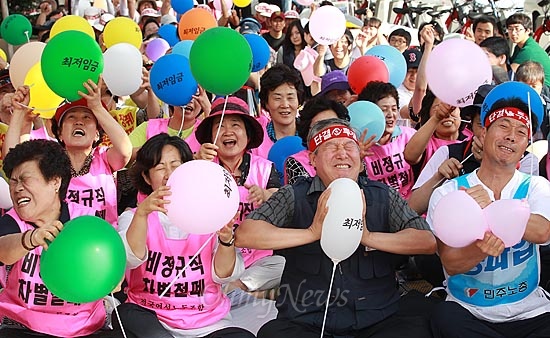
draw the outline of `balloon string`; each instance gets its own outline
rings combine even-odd
[[[185,118],[184,109],[184,107],[182,107],[182,116],[180,126],[177,134],[181,139],[182,134],[182,130]]]
[[[220,131],[224,117],[224,116],[226,109],[228,98],[227,94],[225,97],[224,107],[223,105],[223,107],[221,117],[217,130],[213,144],[216,144]]]
[[[20,106],[34,111],[43,112],[48,112],[54,110],[56,110],[64,104],[64,100],[61,104],[56,107],[50,108],[41,108],[43,109],[27,106],[19,102],[15,102]]]
[[[118,310],[114,300],[115,298],[112,292],[111,293],[112,300],[112,304],[114,308],[115,313],[117,317],[118,321],[119,324],[124,338],[127,338],[124,327],[123,328],[122,322],[120,318]]]
[[[27,39],[27,43],[30,42],[29,31],[24,31],[24,33]]]
[[[527,91],[527,101],[529,113],[529,129],[530,133],[529,138],[529,143],[530,143],[533,150],[534,151],[533,139],[532,138],[533,132],[532,119],[532,113],[531,108],[530,93],[531,92]],[[529,180],[531,181],[533,175],[534,169],[534,159],[532,158],[531,160],[531,164]],[[529,200],[528,199],[530,192],[531,188],[531,184],[529,184],[529,185],[525,199]],[[536,157],[532,151],[531,153],[532,157],[534,157]]]
[[[330,301],[330,297],[332,290],[333,284],[336,268],[338,263],[334,261],[333,262],[333,269],[329,288],[327,298],[326,306],[324,314],[322,327],[321,331],[320,338],[323,338],[328,310],[329,305]]]
[[[196,258],[212,239],[216,234],[214,232],[198,250],[196,253],[180,271],[178,274],[164,290],[159,297],[159,298],[163,298],[166,293],[171,289],[171,287],[175,284],[176,280],[180,278],[184,272]]]

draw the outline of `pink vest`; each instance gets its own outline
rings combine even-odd
[[[184,240],[167,239],[159,220],[157,212],[153,212],[148,217],[147,247],[149,251],[147,261],[127,274],[128,284],[128,302],[130,302],[155,311],[160,321],[171,327],[184,330],[200,328],[217,322],[227,315],[230,309],[230,301],[221,290],[221,286],[212,280],[213,253],[216,242],[214,237],[163,298],[158,297],[178,273],[196,253],[201,246],[206,242],[211,235],[195,235],[191,234]]]
[[[152,119],[147,122],[146,132],[146,136],[147,140],[158,134],[163,133],[168,133],[168,126],[170,119],[168,118],[162,118],[160,119]],[[195,132],[197,128],[201,121],[201,120],[197,119],[195,123],[193,132],[185,140],[194,154],[200,150],[200,144],[197,140],[195,136]]]
[[[68,188],[66,201],[77,203],[96,210],[96,215],[104,219],[117,229],[117,194],[115,180],[107,158],[107,147],[97,147],[94,151],[94,156],[88,173],[82,176],[76,177],[71,179]]]
[[[260,187],[265,189],[268,183],[273,163],[270,161],[258,156],[251,155],[250,166],[249,172],[244,185],[257,185]],[[240,196],[240,200],[238,212],[239,216],[236,221],[237,225],[241,223],[251,211],[252,211],[257,207],[252,203],[248,202],[247,198],[249,194],[248,189],[243,186],[238,186]],[[248,267],[258,260],[264,257],[271,256],[274,252],[271,250],[264,250],[244,248],[240,248],[243,258],[245,267]]]
[[[316,171],[314,167],[312,166],[310,162],[309,155],[310,152],[307,150],[303,150],[295,154],[288,156],[293,158],[301,164],[309,175],[310,177],[314,177],[316,175]],[[284,173],[284,180],[285,184],[288,184],[288,179],[286,170],[286,166],[285,168]]]
[[[32,140],[37,139],[41,139],[57,141],[56,139],[48,135],[48,134],[45,127],[41,127],[41,128],[31,130],[30,135],[30,139]]]
[[[391,141],[384,145],[374,145],[369,149],[375,154],[365,157],[367,175],[370,179],[382,182],[398,190],[403,198],[408,199],[411,193],[412,186],[414,185],[414,176],[412,168],[405,160],[403,153],[406,145],[415,133],[416,129],[400,126],[401,134]]]
[[[464,129],[461,133],[467,137],[463,140],[445,140],[437,138],[433,134],[426,147],[424,161],[422,166],[423,168],[435,152],[438,149],[443,146],[447,146],[448,145],[462,142],[470,139],[473,137],[473,133],[468,129]]]
[[[263,115],[262,115],[256,119],[262,125],[264,134],[263,140],[262,144],[258,147],[254,149],[250,150],[253,155],[259,156],[267,160],[269,152],[274,143],[269,137],[268,133],[267,135],[266,127],[270,120],[267,116]]]
[[[83,304],[75,304],[61,300],[50,293],[39,276],[40,266],[40,258],[43,248],[38,246],[13,265],[8,275],[6,287],[0,294],[0,320],[5,316],[24,325],[33,331],[61,337],[69,337],[84,336],[94,333],[104,325],[106,315],[102,300]],[[94,210],[72,203],[68,203],[71,218],[83,215],[94,215]],[[15,211],[12,209],[7,213],[16,220],[22,232],[33,229],[33,227],[20,219]]]

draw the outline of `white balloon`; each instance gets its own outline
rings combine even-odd
[[[7,183],[4,179],[0,178],[0,208],[4,209],[8,209],[13,207],[13,204],[10,195],[9,191],[9,187]]]
[[[128,43],[118,43],[107,49],[104,53],[104,63],[103,78],[111,93],[118,96],[126,96],[132,94],[138,90],[142,83],[142,57],[140,51],[134,46]]]
[[[333,260],[335,264],[346,259],[354,253],[360,244],[364,225],[363,222],[363,201],[361,195],[363,193],[356,182],[347,178],[340,178],[333,181],[329,186],[331,190],[330,196],[327,202],[328,211],[323,224],[320,243],[325,254]]]

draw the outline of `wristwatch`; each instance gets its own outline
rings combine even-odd
[[[223,242],[218,236],[218,242],[222,245],[228,247],[234,246],[233,245],[235,241],[235,237],[233,234],[231,238],[228,242]]]

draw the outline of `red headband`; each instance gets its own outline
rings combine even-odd
[[[313,137],[311,139],[309,143],[309,151],[314,152],[320,145],[329,140],[336,138],[347,138],[352,140],[359,144],[357,137],[354,131],[350,128],[346,126],[340,125],[333,125],[335,126],[330,126],[320,131]]]
[[[487,127],[495,121],[500,118],[508,117],[516,120],[526,125],[530,129],[529,117],[527,113],[515,107],[505,107],[496,110],[492,112],[486,117],[485,122],[485,126]]]

